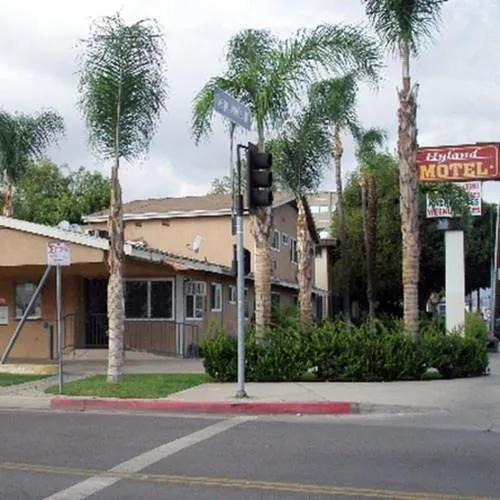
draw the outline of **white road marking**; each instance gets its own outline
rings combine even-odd
[[[180,451],[195,445],[212,437],[228,430],[242,423],[255,419],[257,417],[236,417],[211,425],[200,430],[160,446],[137,456],[114,467],[106,472],[134,473],[139,472],[153,464],[166,458]],[[94,476],[65,489],[55,493],[42,500],[83,500],[96,493],[120,481],[121,478],[112,477]]]

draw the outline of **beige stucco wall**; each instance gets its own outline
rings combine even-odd
[[[47,261],[47,248],[48,242],[53,240],[46,237],[10,229],[0,228],[0,266],[8,267],[11,266],[36,265],[46,265]],[[80,263],[101,262],[104,257],[104,251],[80,245],[69,243],[70,254],[72,263]]]
[[[175,254],[228,266],[230,266],[233,258],[233,245],[235,238],[231,233],[231,220],[229,216],[213,216],[208,217],[194,217],[176,218],[161,220],[125,221],[125,240],[143,239],[153,248],[171,252]],[[289,281],[296,281],[297,266],[290,261],[290,243],[285,246],[281,242],[279,251],[270,250],[271,266],[275,260],[276,268],[273,272],[273,276]],[[280,237],[284,232],[291,238],[296,238],[296,210],[290,205],[284,205],[274,209],[273,228],[280,230]],[[255,271],[255,251],[250,219],[247,215],[244,219],[244,246],[252,252],[252,271]],[[192,249],[192,244],[198,234],[202,237],[200,248],[196,254]],[[106,229],[106,223],[90,224],[96,228]]]

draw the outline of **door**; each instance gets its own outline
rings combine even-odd
[[[107,307],[107,279],[85,279],[85,340],[86,348],[107,348],[108,344],[107,332],[108,328]]]

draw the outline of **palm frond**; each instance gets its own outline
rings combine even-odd
[[[357,143],[356,152],[356,156],[362,167],[374,156],[378,148],[382,146],[387,139],[387,134],[385,130],[374,127],[367,129],[361,129],[359,135],[356,139]]]
[[[432,37],[441,22],[441,7],[446,0],[363,0],[368,18],[385,45],[392,51],[399,50],[401,42],[407,44],[416,56],[424,42]]]
[[[357,109],[356,111],[358,86],[354,74],[348,74],[344,76],[321,81],[314,84],[310,87],[309,96],[313,106],[321,112],[326,122],[331,126],[337,125],[342,129],[349,129],[355,138],[359,135],[360,125],[358,124]]]
[[[116,155],[126,158],[136,157],[148,150],[153,136],[157,129],[161,110],[165,107],[166,93],[166,82],[164,58],[164,43],[161,31],[155,20],[143,19],[131,25],[125,25],[119,14],[110,17],[106,17],[92,24],[90,37],[85,41],[80,60],[81,64],[79,85],[80,95],[79,103],[90,131],[90,141],[97,151],[105,157],[112,157]]]
[[[23,174],[29,162],[40,159],[49,147],[57,144],[59,140],[64,134],[64,122],[62,116],[51,110],[45,110],[32,115],[17,113],[11,114],[4,111],[0,111],[0,171],[6,172],[13,181],[17,181]]]
[[[284,126],[282,131],[277,138],[270,141],[266,144],[266,150],[273,154],[273,170],[276,174],[280,183],[284,185],[297,196],[301,196],[308,192],[316,190],[322,180],[323,172],[330,158],[330,143],[328,130],[321,115],[317,113],[315,108],[310,107],[297,116],[288,121]]]

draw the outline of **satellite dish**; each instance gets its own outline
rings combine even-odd
[[[201,245],[202,240],[202,236],[198,235],[197,234],[193,241],[192,248],[192,250],[196,253],[198,253],[199,250]]]
[[[62,220],[58,225],[58,228],[67,231],[69,231],[71,227],[70,223],[66,220]]]
[[[496,181],[486,181],[482,183],[482,200],[486,203],[496,204],[500,204],[500,182]]]

